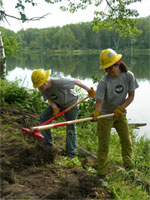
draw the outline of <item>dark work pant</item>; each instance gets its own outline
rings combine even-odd
[[[74,157],[76,155],[77,149],[77,137],[76,128],[76,124],[71,124],[66,127],[66,149],[67,153],[70,157]],[[41,113],[40,118],[40,122],[41,124],[48,120],[52,117],[53,117],[53,110],[51,106],[48,107],[48,108]],[[78,112],[78,107],[74,107],[76,108],[72,109],[66,113],[64,115],[64,119],[65,117],[66,121],[75,120],[77,118]],[[45,143],[51,145],[53,145],[53,140],[50,129],[46,129],[48,130],[42,130],[41,132],[44,137]],[[62,106],[59,106],[60,110],[60,112],[66,109]]]

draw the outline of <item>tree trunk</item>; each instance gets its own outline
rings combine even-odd
[[[0,32],[0,78],[5,79],[6,77],[6,62],[5,51],[4,50],[2,38],[1,31]]]

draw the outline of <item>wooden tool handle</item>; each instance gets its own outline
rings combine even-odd
[[[86,97],[77,102],[69,107],[65,110],[66,112],[77,106],[79,104],[86,100],[86,99],[90,97],[88,96],[86,96]]]
[[[61,127],[59,126],[64,126],[68,125],[82,122],[89,121],[93,119],[93,117],[90,117],[86,118],[80,119],[69,121],[64,122],[53,124],[48,125],[33,127],[32,126],[31,131],[37,131],[44,130],[52,128]],[[97,119],[110,117],[114,116],[114,113],[111,114],[101,115],[97,117]]]

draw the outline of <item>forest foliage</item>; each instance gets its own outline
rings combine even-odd
[[[110,47],[116,50],[133,48],[140,49],[149,49],[149,39],[150,31],[149,26],[150,17],[144,18],[138,18],[137,28],[141,31],[140,35],[136,36],[120,37],[120,31],[112,30],[100,30],[100,32],[96,32],[93,30],[90,22],[84,23],[72,24],[66,25],[62,27],[54,27],[46,28],[42,29],[32,28],[25,30],[21,30],[16,33],[8,29],[1,27],[2,32],[4,37],[4,43],[5,47],[7,46],[6,42],[6,38],[13,37],[16,45],[17,45],[19,50],[23,50],[27,49],[32,50],[36,49],[43,50],[65,50],[88,49],[104,49]],[[6,55],[8,54],[6,50]]]

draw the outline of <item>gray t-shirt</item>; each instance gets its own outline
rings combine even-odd
[[[103,100],[102,109],[102,114],[107,114],[111,113],[115,110],[117,106],[122,104],[125,100],[129,91],[133,91],[137,88],[139,87],[134,75],[131,71],[126,71],[128,72],[121,72],[119,76],[114,78],[107,74],[105,74],[99,83],[97,88],[96,95],[96,100]]]
[[[66,79],[60,78],[62,79],[51,79],[51,87],[45,90],[46,91],[41,91],[42,94],[45,100],[48,100],[49,98],[55,103],[58,105],[65,106],[63,107],[68,107],[77,102],[78,97],[76,93],[75,94],[74,85],[75,85],[74,80]]]

